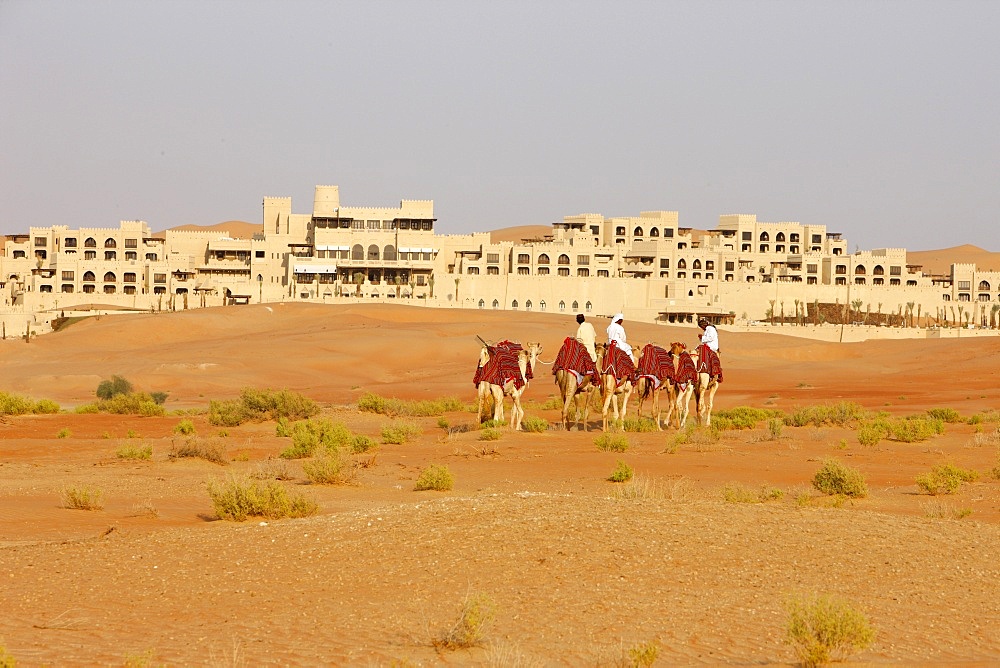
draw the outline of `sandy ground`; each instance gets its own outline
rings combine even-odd
[[[118,373],[146,391],[169,391],[166,409],[195,413],[153,418],[65,413],[0,419],[0,641],[21,665],[412,665],[617,665],[628,649],[650,641],[659,647],[658,665],[722,664],[791,665],[796,658],[784,640],[786,598],[815,592],[841,595],[863,608],[879,631],[875,646],[852,658],[863,663],[990,665],[1000,662],[1000,483],[989,472],[998,465],[998,423],[948,425],[944,434],[923,442],[859,446],[856,431],[837,427],[785,427],[777,440],[763,429],[725,432],[719,440],[673,445],[677,432],[629,433],[626,453],[599,452],[595,416],[591,432],[506,433],[496,442],[479,441],[474,412],[458,411],[440,418],[400,418],[421,428],[413,442],[380,446],[375,463],[350,486],[309,485],[300,461],[290,461],[288,487],[317,501],[320,514],[306,519],[236,522],[217,520],[205,484],[259,469],[290,444],[269,422],[230,427],[223,438],[203,414],[210,400],[236,397],[242,387],[289,388],[317,400],[325,416],[377,439],[390,418],[355,410],[358,397],[367,392],[410,399],[475,396],[471,382],[481,336],[543,343],[536,379],[527,390],[527,414],[556,422],[559,411],[544,406],[556,390],[548,367],[564,337],[575,331],[573,316],[377,306],[271,305],[90,319],[28,343],[11,339],[0,343],[0,389],[73,407],[92,400],[98,382]],[[900,417],[947,406],[966,416],[1000,408],[1000,338],[955,342],[936,340],[829,344],[770,335],[722,333],[725,381],[716,399],[717,410],[744,405],[785,409],[850,400]],[[483,647],[439,652],[431,642],[457,619],[463,599],[476,592],[490,595],[498,610]],[[839,503],[812,490],[810,480],[826,457],[835,457],[864,473],[872,493],[865,499]],[[192,419],[199,437],[221,439],[232,461],[227,466],[168,456],[180,420]],[[921,495],[913,479],[944,461],[979,470],[983,477],[950,496]],[[622,459],[656,491],[649,499],[618,500],[608,476]],[[626,323],[630,342],[695,342],[697,329]],[[758,504],[725,503],[721,489],[730,483],[783,489],[782,499]],[[417,474],[430,463],[447,464],[457,480],[451,492],[413,492]],[[104,491],[104,509],[87,511],[62,508],[62,490],[84,484]],[[150,462],[122,462],[113,453],[129,438],[154,447]]]

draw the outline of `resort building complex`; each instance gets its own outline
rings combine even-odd
[[[31,227],[26,234],[7,235],[0,256],[0,292],[5,300],[0,315],[30,317],[36,325],[79,307],[156,310],[295,300],[333,303],[354,300],[405,301],[441,307],[605,314],[622,312],[631,320],[687,323],[702,315],[717,323],[777,322],[989,326],[1000,325],[1000,272],[981,271],[971,264],[953,264],[949,275],[932,276],[909,264],[903,247],[849,252],[847,240],[822,225],[758,221],[754,214],[721,215],[716,230],[699,231],[681,226],[677,211],[645,211],[634,217],[612,217],[591,213],[567,216],[539,238],[492,242],[490,233],[437,235],[432,200],[403,200],[398,207],[342,207],[338,186],[317,186],[311,213],[293,213],[291,197],[264,197],[262,225],[251,238],[230,238],[225,232],[168,230],[155,238],[144,221],[123,221],[115,228]]]

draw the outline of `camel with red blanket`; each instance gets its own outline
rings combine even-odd
[[[608,408],[613,406],[614,423],[618,423],[626,417],[628,400],[633,390],[633,379],[635,372],[635,366],[628,354],[622,350],[613,341],[606,344],[597,344],[598,357],[602,360],[599,366],[601,376],[600,380],[602,395],[602,431],[608,431]],[[639,352],[638,348],[633,348],[634,355]],[[621,407],[619,411],[619,399]]]
[[[651,415],[655,422],[658,430],[662,430],[660,397],[663,392],[667,392],[667,415],[666,422],[669,423],[670,417],[674,411],[677,395],[677,388],[674,382],[675,367],[673,353],[661,347],[648,343],[642,350],[637,367],[634,391],[637,398],[637,416],[641,419],[643,404],[647,398],[652,398],[652,411]]]
[[[694,387],[694,394],[696,401],[696,408],[697,418],[700,425],[711,426],[711,415],[715,395],[723,379],[721,364],[718,354],[706,345],[702,344],[698,346],[691,356],[695,364],[698,375],[698,380]]]
[[[672,406],[668,412],[667,419],[669,423],[670,415],[675,408],[677,412],[677,428],[681,429],[685,426],[689,411],[691,398],[699,381],[696,364],[693,357],[687,352],[685,344],[678,342],[671,342],[671,354],[673,359],[674,373],[673,381],[675,388],[675,398]]]
[[[481,350],[479,363],[473,382],[478,392],[478,404],[477,417],[481,422],[484,403],[487,396],[492,396],[494,404],[494,420],[500,421],[504,420],[503,406],[504,396],[512,397],[510,428],[520,431],[524,413],[521,403],[521,397],[533,375],[535,364],[542,347],[540,343],[527,343],[527,350],[518,343],[507,341],[502,341],[493,346],[487,345]]]
[[[561,419],[564,428],[570,431],[569,418],[570,405],[573,405],[575,427],[579,430],[580,424],[579,397],[584,396],[583,427],[586,432],[591,397],[600,384],[600,375],[598,370],[601,360],[599,355],[596,365],[582,343],[572,337],[567,337],[559,351],[553,364],[553,374],[563,402]]]

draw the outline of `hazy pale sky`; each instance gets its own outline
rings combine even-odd
[[[724,213],[756,213],[759,220],[824,224],[849,238],[850,250],[893,246],[919,250],[971,243],[997,252],[1000,241],[1000,1],[840,1],[482,2],[474,1],[408,2],[0,0],[0,233],[27,232],[30,225],[117,226],[120,219],[146,219],[154,230],[237,219],[260,223],[263,196],[292,196],[294,213],[310,213],[315,184],[338,184],[344,206],[398,206],[399,199],[434,199],[439,233],[482,231],[514,225],[549,224],[573,213],[635,216],[642,210],[678,210],[682,226],[712,229]]]

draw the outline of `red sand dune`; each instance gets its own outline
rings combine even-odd
[[[4,646],[24,665],[114,665],[147,655],[153,664],[512,665],[596,665],[620,662],[629,647],[656,642],[662,665],[705,663],[789,665],[795,658],[784,642],[784,601],[795,592],[823,592],[844,596],[866,610],[880,633],[876,645],[855,657],[862,662],[919,665],[1000,662],[1000,603],[996,595],[1000,541],[1000,484],[988,474],[997,460],[997,423],[947,425],[945,434],[917,443],[886,442],[863,448],[851,427],[785,427],[775,440],[766,428],[724,432],[720,438],[678,442],[675,431],[628,434],[627,452],[601,452],[595,445],[596,432],[503,433],[499,441],[480,441],[473,412],[400,419],[421,429],[412,442],[383,446],[353,486],[309,485],[300,460],[287,461],[287,488],[317,500],[319,515],[297,520],[216,521],[205,482],[258,472],[291,443],[269,422],[219,429],[203,413],[210,400],[237,397],[241,387],[291,388],[323,403],[324,415],[376,440],[393,419],[354,409],[363,392],[406,398],[458,397],[473,402],[472,376],[482,337],[542,342],[542,360],[526,393],[527,415],[557,422],[558,411],[543,404],[556,391],[547,365],[576,326],[571,315],[437,309],[401,306],[273,304],[87,319],[51,336],[0,342],[0,389],[73,406],[91,401],[98,381],[120,373],[145,391],[169,391],[166,417],[62,414],[0,419],[0,603]],[[1000,338],[830,344],[774,335],[721,332],[725,381],[717,396],[716,409],[747,405],[786,410],[843,400],[902,416],[948,406],[967,416],[1000,407]],[[455,618],[468,593],[488,593],[498,607],[484,647],[441,653],[431,643]],[[838,503],[810,488],[810,479],[826,457],[836,457],[865,474],[871,495]],[[980,471],[983,477],[948,498],[920,494],[914,477],[945,461]],[[193,421],[199,439],[222,443],[233,460],[228,466],[168,457],[181,419]],[[659,491],[652,498],[624,501],[611,498],[619,486],[606,480],[621,459]],[[695,342],[697,329],[626,323],[630,342]],[[724,503],[721,489],[731,483],[781,488],[783,499],[759,504]],[[457,478],[451,492],[414,492],[415,477],[430,463],[446,464]],[[105,492],[103,511],[61,508],[62,490],[83,484]],[[153,446],[152,462],[120,462],[113,453],[121,444],[135,441]]]

